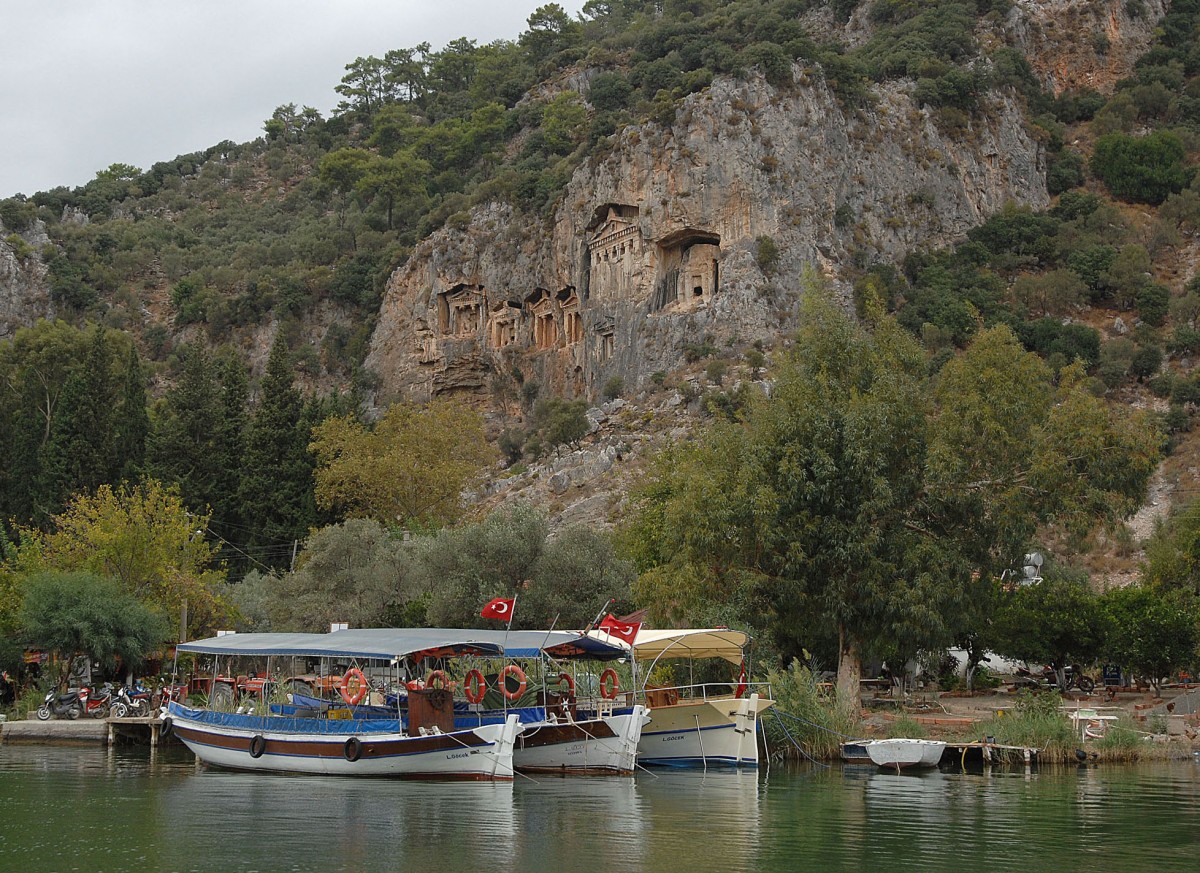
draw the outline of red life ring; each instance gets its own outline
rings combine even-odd
[[[600,680],[599,689],[602,698],[610,700],[614,699],[617,695],[619,688],[619,680],[616,672],[613,668],[608,668],[601,673]]]
[[[483,702],[486,691],[486,683],[485,678],[481,671],[477,669],[473,669],[467,672],[464,681],[464,694],[469,703],[476,704]]]
[[[566,682],[568,688],[567,692],[568,696],[574,698],[576,691],[576,686],[574,678],[568,673],[563,672],[558,675],[558,680],[556,684],[561,685]]]
[[[360,669],[355,667],[350,669],[344,674],[339,683],[339,692],[344,701],[351,706],[357,705],[365,696],[369,686],[365,676]]]
[[[430,673],[425,682],[425,688],[437,688],[444,689],[448,687],[448,681],[445,672],[441,670],[435,670]],[[441,684],[434,685],[435,681]]]
[[[526,674],[518,665],[510,664],[505,667],[501,672],[499,678],[501,691],[504,697],[510,701],[516,701],[526,694],[527,682]],[[515,692],[510,692],[507,685],[506,678],[511,675],[515,676],[520,684]]]

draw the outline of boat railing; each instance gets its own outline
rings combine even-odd
[[[708,701],[714,699],[727,699],[734,696],[743,697],[756,693],[763,697],[770,697],[770,684],[765,682],[708,682],[670,686],[646,685],[643,690],[647,705],[653,708],[671,705],[684,701]]]

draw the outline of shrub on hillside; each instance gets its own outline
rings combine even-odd
[[[1182,139],[1172,131],[1159,130],[1144,136],[1132,136],[1120,133],[1105,134],[1097,141],[1091,162],[1092,172],[1103,181],[1114,196],[1127,201],[1158,205],[1171,194],[1180,191],[1188,183],[1189,173],[1184,165],[1186,150]]]

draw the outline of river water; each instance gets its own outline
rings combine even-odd
[[[904,775],[883,774],[867,767],[775,766],[769,772],[653,772],[630,779],[520,779],[511,784],[426,783],[241,773],[198,768],[187,750],[174,746],[160,751],[0,745],[0,871],[357,871],[686,871],[1023,871],[1200,871],[1200,761]]]

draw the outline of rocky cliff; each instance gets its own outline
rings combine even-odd
[[[623,131],[609,155],[579,167],[552,216],[540,223],[498,204],[476,210],[465,227],[443,229],[424,241],[390,281],[367,363],[381,378],[380,401],[467,392],[504,396],[497,389],[515,373],[556,394],[592,396],[609,377],[620,376],[628,388],[643,385],[653,373],[677,367],[688,344],[725,345],[774,338],[791,326],[803,271],[814,268],[837,280],[845,266],[895,260],[912,248],[949,243],[1009,200],[1041,208],[1047,204],[1043,148],[1027,128],[1017,102],[1007,94],[989,94],[987,109],[961,130],[941,130],[930,111],[915,108],[906,83],[877,86],[869,108],[846,108],[817,70],[795,68],[795,87],[778,90],[762,79],[716,81],[708,91],[685,100],[669,128],[649,124]]]
[[[54,313],[49,290],[48,269],[41,256],[41,249],[51,243],[43,224],[39,220],[21,234],[11,233],[0,221],[0,341],[10,337],[20,328],[33,324],[38,318],[52,318]]]

